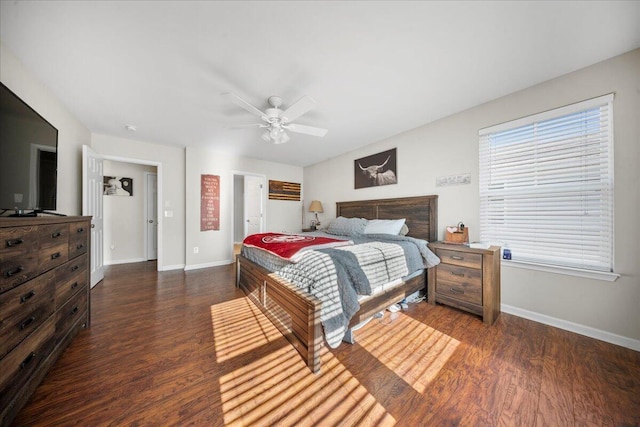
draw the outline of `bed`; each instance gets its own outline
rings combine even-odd
[[[237,259],[238,275],[238,285],[255,305],[260,308],[300,354],[309,368],[316,373],[320,371],[320,353],[324,344],[321,317],[322,302],[317,298],[243,255],[239,255]],[[396,219],[405,218],[409,230],[406,236],[429,241],[437,241],[437,195],[343,202],[336,203],[336,217],[375,219]],[[391,305],[420,290],[426,290],[430,303],[434,295],[433,282],[433,269],[426,269],[421,273],[387,288],[377,294],[359,300],[360,309],[350,318],[349,327],[360,324]],[[353,342],[354,338],[351,328],[345,340]]]

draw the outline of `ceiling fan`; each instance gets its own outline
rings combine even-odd
[[[285,110],[279,109],[282,105],[282,98],[275,96],[268,97],[268,103],[273,108],[268,108],[264,112],[233,93],[223,93],[222,95],[234,103],[251,113],[261,118],[264,123],[251,124],[240,127],[254,127],[265,128],[262,138],[268,142],[270,141],[276,144],[286,143],[290,138],[286,131],[322,137],[329,131],[326,129],[293,123],[292,122],[309,111],[316,105],[316,101],[312,98],[308,96],[304,96]]]

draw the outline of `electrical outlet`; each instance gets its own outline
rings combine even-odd
[[[194,254],[198,254],[199,252],[199,246],[198,248],[197,246],[193,248],[193,252]]]

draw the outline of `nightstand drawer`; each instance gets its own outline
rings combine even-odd
[[[437,249],[437,254],[440,259],[442,263],[455,265],[477,269],[482,269],[482,254],[464,252],[452,250]]]
[[[437,273],[436,293],[453,298],[475,304],[482,305],[482,270],[441,263],[437,268]]]

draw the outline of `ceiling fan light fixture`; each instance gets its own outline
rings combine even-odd
[[[279,137],[275,139],[273,139],[274,144],[280,144],[288,142],[290,139],[289,135],[288,135],[285,133],[281,133]]]

